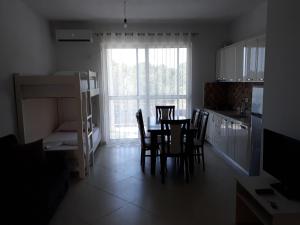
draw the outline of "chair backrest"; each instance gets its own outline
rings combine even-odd
[[[162,148],[165,153],[170,154],[179,154],[184,152],[184,134],[188,134],[190,129],[190,119],[186,119],[182,120],[161,120],[161,130],[163,131],[162,144]],[[166,143],[166,139],[167,139],[169,143]]]
[[[144,124],[143,120],[142,111],[140,108],[137,113],[136,114],[136,115],[138,126],[140,137],[142,147],[145,147],[145,131]]]
[[[202,110],[198,108],[194,108],[192,113],[191,124],[193,124],[194,127],[197,127],[198,126],[198,122],[202,119],[200,118],[201,116],[201,112]]]
[[[165,120],[174,120],[175,118],[175,106],[156,106],[156,121]]]
[[[205,140],[206,131],[207,125],[209,114],[209,113],[205,111],[201,111],[200,115],[201,118],[198,123],[198,127],[197,131],[196,138],[200,144],[201,145],[203,145]]]

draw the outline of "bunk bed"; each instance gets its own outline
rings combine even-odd
[[[81,178],[85,177],[89,172],[89,167],[94,161],[94,154],[101,140],[99,125],[99,98],[93,104],[93,99],[99,97],[99,90],[97,74],[92,71],[81,72],[71,71],[62,71],[47,76],[25,75],[14,74],[16,104],[17,110],[19,135],[22,142],[26,143],[43,137],[44,151],[59,151],[72,152],[72,166],[74,170],[78,172]],[[57,112],[56,119],[49,119],[52,124],[47,126],[48,130],[41,124],[32,133],[36,135],[30,135],[29,127],[31,123],[26,120],[35,116],[25,114],[29,111],[25,105],[26,101],[31,99],[55,99],[57,109],[52,110]],[[48,117],[44,117],[45,124],[50,123]],[[39,110],[37,107],[36,118],[39,116]],[[34,111],[29,110],[31,115]]]

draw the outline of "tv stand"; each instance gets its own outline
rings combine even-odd
[[[281,194],[287,198],[291,200],[295,200],[299,201],[300,199],[300,192],[299,194],[300,190],[298,189],[294,190],[285,188],[285,186],[281,183],[274,183],[270,184],[272,188],[273,188]]]
[[[241,177],[237,178],[236,183],[236,224],[241,225],[250,225],[248,224],[257,225],[300,225],[300,202],[290,200],[283,196],[275,190],[274,195],[258,195],[254,190],[264,188],[269,188],[272,183],[276,182],[273,177],[267,176],[253,177]]]

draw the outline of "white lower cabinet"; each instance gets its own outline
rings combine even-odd
[[[230,118],[211,111],[208,112],[210,113],[207,127],[207,131],[206,140],[212,144],[216,149],[232,160],[247,172],[249,171],[250,159],[250,144],[249,127],[236,120]]]
[[[210,143],[212,144],[214,141],[214,114],[212,113],[210,113],[208,120],[207,127],[206,136],[206,140]]]
[[[227,135],[228,133],[227,140],[227,150],[228,154],[227,154],[231,159],[235,160],[235,154],[236,138],[236,134],[235,129],[236,125],[234,121],[229,121],[228,124],[228,128]]]
[[[236,136],[235,155],[235,160],[241,167],[247,171],[249,170],[250,160],[248,149],[249,149],[249,135],[248,126],[247,126],[240,124],[236,124]]]
[[[221,135],[221,122],[222,124],[221,117],[217,114],[215,114],[214,117],[214,127],[213,125],[214,132],[213,137],[214,135],[214,142],[215,148],[216,146],[219,150],[220,149],[222,144]]]
[[[221,124],[220,125],[220,135],[221,133],[220,142],[220,147],[219,145],[220,150],[222,150],[227,156],[228,152],[227,146],[228,138],[227,140],[228,134],[228,128],[227,130],[228,126],[228,120],[226,118],[222,117],[220,117]]]

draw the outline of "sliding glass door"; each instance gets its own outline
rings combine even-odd
[[[148,117],[155,116],[155,105],[175,105],[177,116],[186,116],[188,107],[190,103],[190,98],[188,94],[188,86],[189,78],[187,68],[187,48],[124,48],[120,49],[114,48],[106,49],[107,63],[108,87],[109,115],[109,133],[110,139],[125,139],[138,138],[138,129],[135,114],[140,107],[142,109],[145,125]]]

